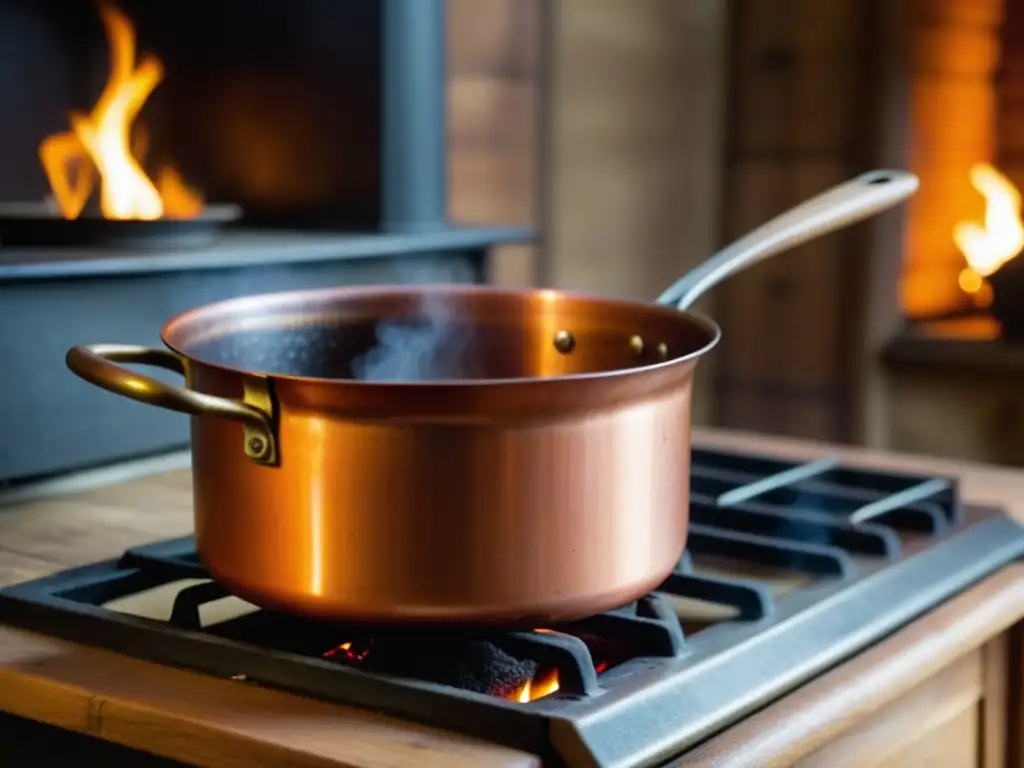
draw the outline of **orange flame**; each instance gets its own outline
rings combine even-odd
[[[173,168],[161,168],[154,185],[131,150],[132,126],[145,101],[163,77],[163,66],[155,56],[145,55],[136,67],[135,33],[130,21],[119,10],[102,5],[100,13],[110,44],[110,76],[104,89],[89,115],[73,112],[68,115],[72,131],[47,136],[40,144],[39,155],[57,204],[65,219],[77,219],[93,191],[98,172],[100,188],[100,211],[106,219],[152,220],[162,218],[193,218],[202,211],[202,197],[189,188]]]
[[[968,265],[959,275],[958,282],[962,290],[974,296],[979,303],[988,303],[989,288],[984,279],[1019,254],[1024,247],[1024,222],[1021,218],[1022,199],[1020,193],[1009,179],[988,163],[974,165],[970,172],[970,183],[985,199],[985,214],[983,224],[966,220],[957,223],[953,231],[953,239]]]
[[[559,690],[559,677],[557,669],[552,669],[544,674],[524,683],[515,690],[508,698],[521,703],[527,703],[555,693]],[[535,628],[533,632],[543,634],[555,634],[554,630],[543,628]]]
[[[552,669],[548,672],[522,684],[509,698],[514,701],[525,703],[537,700],[559,691],[559,678],[557,670]]]

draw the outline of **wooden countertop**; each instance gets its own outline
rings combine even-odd
[[[218,768],[243,765],[375,768],[387,766],[540,766],[537,756],[350,708],[161,666],[17,630],[0,628],[0,710],[89,734],[191,764]],[[763,765],[796,755],[840,727],[850,713],[881,705],[909,689],[935,669],[985,642],[1024,616],[1024,566],[1014,565],[942,606],[875,647],[817,679],[684,757],[679,765]],[[191,529],[191,485],[187,469],[49,498],[0,506],[0,585],[19,582],[73,566],[115,557],[128,547],[189,533]],[[695,430],[694,441],[706,446],[771,452],[799,459],[835,453],[851,464],[955,475],[961,479],[963,496],[971,501],[1001,505],[1024,522],[1024,471],[927,458],[916,458],[723,431]]]

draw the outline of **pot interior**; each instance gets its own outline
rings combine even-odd
[[[691,357],[709,349],[717,341],[718,329],[703,318],[652,304],[578,296],[547,290],[523,291],[457,286],[419,288],[347,288],[246,297],[201,307],[173,318],[164,329],[164,342],[188,358],[216,366],[276,376],[386,382],[404,382],[536,378],[613,372]]]

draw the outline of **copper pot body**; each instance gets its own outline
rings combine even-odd
[[[420,288],[347,288],[236,299],[191,310],[169,321],[161,334],[170,351],[109,346],[77,347],[68,354],[74,372],[98,385],[136,399],[192,413],[195,532],[199,554],[212,575],[233,593],[259,606],[326,619],[365,623],[542,626],[610,610],[649,592],[668,576],[684,551],[687,535],[692,391],[696,361],[716,343],[719,329],[706,319],[657,305],[580,296],[552,291],[447,286]],[[417,329],[433,346],[413,366],[417,381],[352,380],[355,368],[367,377],[365,352],[382,342],[381,322]],[[117,361],[179,367],[188,375],[186,388],[171,387],[121,367]]]

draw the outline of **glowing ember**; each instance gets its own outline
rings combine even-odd
[[[452,686],[458,689],[488,694],[521,703],[529,703],[552,695],[560,690],[560,675],[558,669],[539,665],[534,661],[522,661],[509,655],[492,642],[471,637],[467,639],[446,634],[417,636],[395,633],[376,638],[362,637],[341,643],[320,654],[322,658],[346,664],[360,664],[362,669]],[[595,670],[598,675],[616,664],[615,660],[609,663],[602,652]],[[557,630],[536,629],[537,634],[561,634]]]
[[[509,698],[520,703],[526,703],[540,699],[559,691],[559,679],[557,670],[551,670],[546,673],[526,682],[517,689]]]
[[[971,185],[982,195],[985,201],[984,224],[963,220],[954,227],[953,240],[969,265],[959,274],[958,283],[963,292],[971,294],[977,304],[986,305],[991,301],[990,289],[985,279],[1024,250],[1024,223],[1021,218],[1022,199],[1018,189],[1002,174],[989,164],[977,164],[970,170]]]
[[[340,656],[347,661],[358,662],[364,661],[370,653],[372,642],[368,643],[362,647],[356,648],[350,640],[341,644],[323,653],[321,658],[330,659]]]
[[[154,183],[147,175],[131,148],[133,124],[144,103],[163,77],[163,66],[155,56],[145,55],[136,67],[135,32],[130,22],[119,10],[103,5],[100,12],[110,46],[110,76],[104,89],[89,115],[73,112],[68,115],[72,131],[47,136],[40,144],[39,155],[61,214],[67,219],[77,219],[93,191],[98,173],[100,190],[100,211],[105,219],[153,220],[161,218],[194,218],[203,210],[203,199],[185,184],[174,168],[161,168]]]

